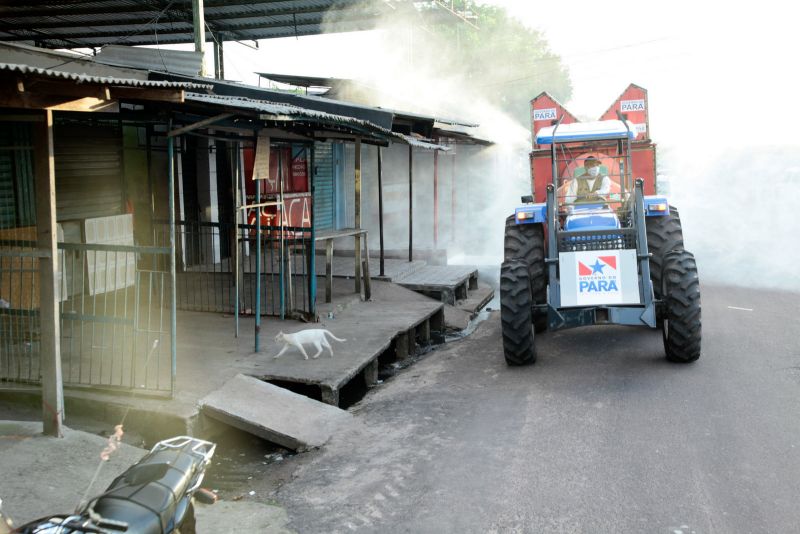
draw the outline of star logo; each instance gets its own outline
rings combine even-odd
[[[592,270],[593,268],[592,274],[598,273],[603,274],[603,268],[607,266],[599,261],[601,260],[597,259],[594,265],[591,265]]]

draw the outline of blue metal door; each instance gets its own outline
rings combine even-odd
[[[332,143],[315,143],[314,168],[313,176],[314,184],[314,194],[313,203],[315,227],[317,231],[321,231],[334,229],[335,221],[334,151]]]

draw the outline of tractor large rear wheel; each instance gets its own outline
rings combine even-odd
[[[500,285],[501,320],[503,340],[504,356],[508,365],[522,365],[534,363],[536,359],[534,332],[532,321],[532,303],[530,287],[528,276],[528,264],[522,260],[510,260],[501,264]]]
[[[681,250],[669,253],[665,256],[661,278],[661,287],[664,303],[662,327],[663,339],[666,356],[669,361],[681,363],[689,363],[697,360],[701,353],[701,304],[699,279],[694,256],[689,251]]]
[[[684,249],[684,245],[681,222],[678,210],[673,206],[669,206],[669,214],[665,216],[650,217],[646,218],[646,230],[648,250],[650,254],[649,264],[654,293],[656,299],[662,298],[662,286],[661,275],[666,255],[672,251]]]
[[[504,261],[517,260],[523,260],[527,263],[533,303],[538,304],[547,304],[547,281],[545,265],[544,238],[544,230],[543,225],[539,223],[518,225],[515,221],[515,215],[510,215],[506,221],[504,240]],[[547,329],[547,317],[546,313],[534,313],[534,325],[537,333]]]

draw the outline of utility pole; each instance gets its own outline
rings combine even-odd
[[[192,0],[193,12],[193,27],[194,33],[195,51],[201,54],[201,61],[200,76],[206,76],[207,74],[205,63],[205,32],[204,9],[203,0]]]

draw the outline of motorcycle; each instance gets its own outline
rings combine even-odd
[[[24,525],[11,532],[25,534],[54,534],[127,532],[141,534],[195,534],[194,500],[209,504],[216,502],[216,495],[200,488],[206,469],[215,451],[216,444],[186,436],[180,436],[159,442],[139,461],[114,480],[105,492],[80,505],[74,514],[50,515]],[[2,518],[0,518],[0,533],[2,533]]]

